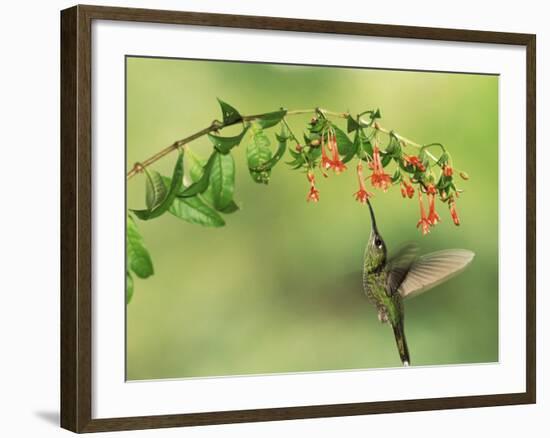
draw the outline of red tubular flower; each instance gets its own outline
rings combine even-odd
[[[323,175],[326,176],[325,170],[329,170],[332,166],[332,162],[331,160],[326,153],[325,146],[324,135],[323,133],[321,140],[321,147],[322,155],[321,159],[320,166],[323,172]]]
[[[427,219],[430,225],[433,226],[437,224],[440,220],[440,216],[438,214],[435,210],[435,202],[436,196],[433,194],[428,194],[429,204],[429,212],[428,217]]]
[[[391,185],[391,179],[390,175],[386,174],[382,165],[380,158],[380,152],[378,146],[375,146],[373,150],[373,160],[369,164],[369,166],[373,171],[372,175],[370,176],[373,187],[380,188],[385,192]]]
[[[329,136],[329,147],[332,151],[332,159],[331,163],[332,167],[336,174],[340,173],[347,169],[345,165],[340,159],[337,146],[336,136],[333,134]]]
[[[453,198],[452,197],[449,201],[449,205],[451,216],[455,225],[458,226],[460,225],[460,221],[456,210],[456,204]]]
[[[404,155],[403,158],[406,162],[407,163],[412,166],[417,168],[419,171],[424,172],[426,169],[424,165],[420,159],[416,156],[412,156]]]
[[[411,199],[414,196],[415,190],[411,183],[406,181],[403,179],[401,182],[401,193],[404,199],[405,198],[407,197]]]
[[[450,166],[446,164],[445,164],[442,169],[443,175],[447,177],[451,177],[453,174],[453,168]]]
[[[425,235],[429,233],[430,229],[430,224],[427,217],[426,218],[426,214],[423,202],[421,190],[418,191],[419,195],[419,201],[420,211],[421,217],[417,224],[417,228],[421,227],[421,228],[423,235]]]
[[[359,190],[354,195],[356,200],[361,203],[366,204],[368,199],[374,195],[367,191],[364,183],[364,179],[362,171],[363,167],[360,160],[357,167],[357,174],[359,186]]]
[[[320,201],[319,200],[319,191],[316,189],[315,184],[315,177],[313,173],[309,171],[308,170],[307,177],[307,178],[310,184],[310,190],[307,197],[307,202],[311,201],[316,202]]]

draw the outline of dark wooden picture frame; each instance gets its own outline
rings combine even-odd
[[[535,245],[536,227],[535,121],[536,101],[536,35],[525,34],[371,24],[249,16],[87,6],[76,6],[61,12],[61,426],[75,432],[91,432],[183,426],[343,416],[535,403],[536,399],[536,249]],[[91,26],[93,20],[107,20],[275,30],[450,41],[517,45],[526,47],[526,143],[527,147],[526,272],[526,392],[520,393],[326,405],[118,418],[92,419],[92,268],[92,199],[91,112]]]

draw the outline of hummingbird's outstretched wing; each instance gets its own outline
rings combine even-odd
[[[452,250],[446,250],[430,253],[419,258],[412,263],[404,279],[397,290],[403,298],[410,298],[416,296],[421,293],[438,285],[463,271],[473,259],[475,255],[472,251],[461,249],[454,249]]]
[[[418,251],[418,246],[414,243],[406,243],[397,250],[388,261],[386,265],[387,277],[387,286],[386,290],[392,294],[394,294],[399,288],[405,279],[417,257]]]

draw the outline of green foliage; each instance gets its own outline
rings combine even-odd
[[[372,183],[385,190],[388,179],[395,185],[403,180],[403,171],[416,184],[433,184],[435,180],[431,172],[427,175],[431,157],[437,166],[443,168],[451,159],[442,144],[434,143],[421,147],[417,158],[424,166],[412,161],[411,157],[403,156],[401,141],[393,131],[389,133],[389,141],[385,148],[374,153],[372,139],[379,145],[380,126],[374,121],[381,117],[379,109],[362,112],[355,118],[345,114],[347,133],[355,132],[353,141],[349,139],[348,134],[327,117],[330,112],[319,109],[315,110],[316,114],[306,126],[307,131],[304,135],[304,144],[299,144],[284,118],[288,111],[284,109],[260,115],[244,117],[232,106],[218,98],[224,123],[216,122],[214,126],[220,129],[243,121],[243,129],[238,135],[229,137],[208,133],[213,149],[207,160],[198,156],[186,146],[186,159],[187,173],[190,183],[184,182],[184,152],[180,150],[171,177],[163,176],[155,170],[143,169],[146,176],[145,204],[147,208],[143,210],[131,210],[136,217],[142,220],[154,219],[168,211],[174,216],[187,222],[208,227],[220,227],[226,224],[222,214],[230,214],[239,210],[239,205],[233,200],[235,189],[235,163],[231,150],[241,143],[247,132],[251,129],[251,135],[246,147],[246,155],[249,172],[255,182],[265,184],[269,182],[272,170],[289,150],[292,160],[288,164],[294,169],[305,169],[310,188],[307,200],[319,201],[319,192],[315,186],[314,170],[323,163],[322,173],[327,177],[329,169],[338,174],[346,169],[345,163],[355,158],[362,160],[380,162],[375,170],[371,162],[369,167],[378,173],[377,178],[371,178]],[[133,218],[129,214],[127,229],[127,245],[128,263],[126,285],[127,303],[131,300],[134,288],[133,273],[140,278],[146,278],[153,274],[153,265]],[[457,191],[452,180],[452,167],[448,177],[441,172],[436,186],[442,198],[452,196],[451,191]],[[274,152],[271,147],[271,141],[265,130],[279,124],[281,129],[275,136],[277,148]],[[430,146],[439,147],[442,151],[438,159],[424,150]],[[392,178],[383,169],[393,161],[397,164]],[[295,149],[288,148],[288,140],[295,141]],[[371,120],[367,122],[361,117],[368,114]]]
[[[287,110],[282,109],[282,110],[264,114],[256,120],[258,124],[262,129],[266,129],[276,125],[286,116]]]
[[[184,172],[183,165],[183,153],[180,149],[171,181],[171,184],[164,198],[155,208],[144,210],[131,210],[140,220],[149,220],[160,216],[168,210],[179,191],[183,183],[183,176]]]
[[[134,285],[133,278],[130,272],[127,269],[126,274],[126,304],[127,304],[131,301],[133,294],[134,289]]]
[[[146,179],[146,204],[148,210],[152,210],[159,205],[166,196],[167,192],[165,187],[163,183],[161,175],[156,171],[149,171],[145,167]]]
[[[246,125],[243,129],[240,134],[236,136],[228,137],[223,137],[211,134],[208,134],[208,138],[210,139],[214,146],[216,150],[223,154],[228,154],[232,148],[240,144],[241,141],[248,130],[250,125]]]
[[[225,225],[225,222],[219,213],[207,204],[199,195],[191,197],[183,198],[177,198],[172,205],[169,210],[171,214],[190,223],[213,227],[219,227]]]
[[[223,101],[218,98],[218,102],[220,106],[222,112],[223,122],[226,125],[232,124],[237,122],[241,120],[242,118],[238,111],[234,107]]]
[[[126,243],[127,265],[138,277],[144,279],[154,274],[153,264],[148,250],[145,248],[142,237],[132,216],[128,213],[127,217],[126,228]]]
[[[331,125],[337,141],[338,150],[340,154],[345,156],[352,152],[354,146],[347,134],[335,125]],[[353,152],[350,156],[353,157]]]
[[[216,158],[216,151],[214,151],[205,165],[203,166],[200,178],[192,184],[176,195],[179,198],[183,198],[192,197],[196,195],[204,192],[208,189],[210,178],[210,174]],[[196,168],[194,172],[199,172]]]
[[[347,122],[347,132],[350,133],[355,131],[361,127],[361,125],[352,117],[348,114],[346,118]]]
[[[271,169],[257,171],[256,169],[260,168],[271,160],[272,156],[272,152],[270,148],[270,140],[259,125],[253,128],[253,134],[251,140],[247,146],[247,158],[250,175],[255,182],[260,183],[267,184],[269,181]]]
[[[284,155],[286,151],[287,145],[287,141],[289,138],[289,134],[287,128],[282,124],[280,134],[275,134],[278,141],[278,147],[275,153],[270,159],[261,165],[251,170],[259,173],[271,170],[280,160]]]
[[[227,207],[233,198],[235,179],[235,164],[232,154],[224,155],[214,152],[214,159],[210,175],[210,186],[212,190],[212,201],[216,209],[221,210]]]

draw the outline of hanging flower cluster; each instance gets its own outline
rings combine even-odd
[[[417,192],[421,216],[416,227],[425,235],[442,220],[436,209],[437,200],[447,203],[453,223],[458,226],[460,222],[456,207],[456,201],[461,191],[455,186],[454,171],[450,154],[442,144],[417,145],[391,131],[384,131],[377,122],[380,117],[379,110],[362,113],[354,119],[348,114],[343,115],[347,120],[347,133],[339,128],[321,111],[309,123],[304,145],[298,143],[297,139],[291,135],[297,144],[296,149],[290,151],[294,159],[290,164],[295,168],[305,168],[310,186],[307,201],[319,202],[320,194],[315,184],[314,172],[318,168],[324,177],[328,177],[331,170],[337,175],[347,170],[346,163],[353,159],[358,159],[356,168],[358,189],[353,195],[358,202],[365,204],[374,195],[367,190],[366,182],[376,189],[386,193],[391,186],[399,184],[402,197],[411,200]],[[380,145],[381,137],[389,136],[389,141],[383,149]],[[469,177],[463,172],[459,172],[460,177],[465,180]],[[355,134],[353,141],[348,137],[349,132]],[[366,175],[364,163],[370,172]],[[366,121],[363,117],[366,113],[369,117]],[[387,170],[393,167],[392,174]]]
[[[133,274],[142,279],[153,275],[153,265],[134,220],[149,221],[168,213],[184,221],[202,226],[219,227],[225,225],[225,216],[239,211],[241,205],[233,199],[235,184],[235,164],[232,150],[246,141],[246,159],[250,176],[256,183],[268,184],[274,168],[288,152],[293,158],[288,164],[293,168],[305,171],[309,188],[306,201],[319,203],[320,193],[316,185],[316,169],[326,178],[332,171],[336,176],[346,171],[348,162],[355,159],[358,190],[352,194],[357,202],[365,205],[374,194],[367,190],[367,184],[386,193],[391,186],[399,184],[402,197],[411,200],[418,193],[420,216],[417,227],[425,235],[442,220],[436,210],[436,200],[447,203],[453,223],[460,225],[456,202],[461,192],[455,185],[455,172],[466,181],[469,176],[464,172],[454,170],[450,154],[441,143],[419,145],[381,127],[377,121],[381,116],[379,110],[363,112],[354,117],[347,113],[334,113],[319,108],[289,111],[284,108],[267,113],[244,116],[234,107],[218,98],[223,120],[215,120],[207,127],[170,145],[141,163],[137,162],[127,174],[127,179],[139,174],[146,176],[145,208],[128,210],[127,233],[128,263],[126,287],[127,303],[131,299],[133,292]],[[286,116],[315,113],[308,126],[302,142],[295,136],[287,122]],[[171,177],[161,174],[149,167],[172,151],[179,151]],[[206,135],[213,146],[207,159],[194,154],[187,143]],[[231,136],[220,135],[225,127],[242,125],[241,133]],[[275,150],[266,130],[278,126],[280,132],[274,135],[277,145]],[[346,119],[347,124],[346,133],[328,118]],[[381,138],[389,140],[385,147],[381,147]],[[287,146],[290,141],[295,143],[294,149]],[[354,134],[352,142],[348,134]],[[388,172],[391,166],[393,173]]]

